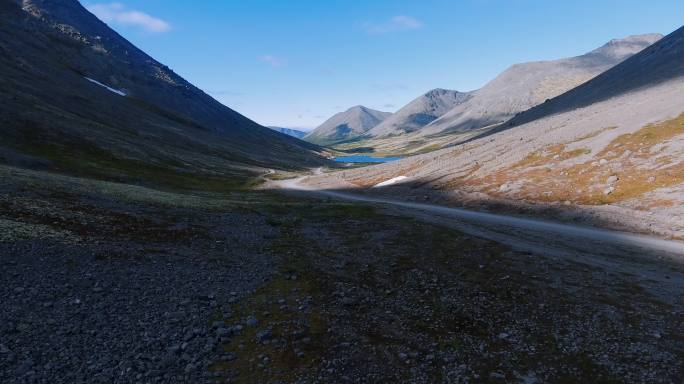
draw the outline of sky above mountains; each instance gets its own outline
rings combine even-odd
[[[283,1],[271,0],[206,0],[191,3],[179,0],[124,0],[117,2],[82,1],[83,4],[114,29],[142,49],[223,103],[262,124],[312,129],[334,114],[357,104],[392,112],[428,90],[439,87],[467,91],[479,88],[513,63],[575,56],[591,50],[612,39],[634,34],[657,32],[666,34],[681,26],[684,3],[680,0],[639,1],[623,0],[553,2],[537,0],[439,0],[425,1],[379,0],[372,1],[314,0]]]

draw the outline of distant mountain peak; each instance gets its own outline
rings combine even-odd
[[[448,93],[453,92],[457,92],[459,91],[450,90],[442,88],[435,88],[425,93],[423,96],[428,97],[433,97],[442,95]]]
[[[600,47],[580,56],[547,61],[537,61],[514,64],[480,89],[472,92],[472,98],[462,104],[458,105],[422,130],[420,134],[436,134],[448,132],[462,132],[494,125],[504,122],[518,114],[557,96],[591,79],[651,45],[663,37],[659,34],[633,35],[619,39],[613,39]]]
[[[314,143],[329,144],[354,138],[362,135],[392,115],[392,113],[375,110],[362,105],[356,105],[342,112],[336,114],[305,136],[306,140]]]
[[[469,93],[464,93],[458,91],[436,88],[425,93],[412,101],[400,109],[393,115],[381,123],[369,130],[368,135],[375,137],[381,137],[413,132],[417,131],[427,125],[470,97]]]
[[[621,38],[612,39],[602,46],[588,53],[587,55],[600,55],[611,58],[621,58],[623,59],[649,46],[663,38],[663,34],[655,33],[649,34],[633,35]]]

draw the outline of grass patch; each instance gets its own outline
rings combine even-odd
[[[92,146],[84,148],[78,152],[52,145],[32,147],[31,154],[51,160],[55,165],[55,170],[84,177],[123,182],[133,183],[152,184],[175,190],[221,192],[228,192],[253,188],[262,182],[256,177],[245,173],[238,173],[222,175],[212,174],[204,174],[183,168],[175,161],[171,159],[165,160],[163,164],[156,164],[123,157],[116,155],[111,152]]]
[[[547,147],[542,150],[530,154],[512,167],[476,180],[468,180],[469,185],[486,185],[487,191],[494,196],[500,195],[499,186],[512,180],[522,180],[523,184],[518,196],[535,201],[548,202],[569,201],[580,204],[595,205],[610,204],[636,198],[656,189],[669,187],[684,183],[684,164],[673,156],[659,156],[657,163],[652,160],[657,154],[653,149],[676,136],[684,135],[684,113],[674,119],[646,126],[635,132],[619,136],[612,141],[602,150],[594,155],[591,162],[562,166],[561,162],[568,159],[590,154],[588,148],[578,148],[570,151],[562,144]],[[612,176],[618,176],[618,181],[608,186],[607,179]],[[612,128],[600,130],[597,134]]]
[[[281,229],[281,235],[267,247],[267,251],[282,259],[281,268],[270,281],[240,303],[236,308],[232,318],[238,320],[253,316],[258,318],[259,324],[254,327],[246,327],[221,347],[224,351],[235,353],[236,357],[233,361],[217,361],[209,368],[214,372],[222,373],[234,383],[275,382],[290,382],[316,369],[328,346],[326,321],[323,315],[313,303],[322,300],[322,290],[306,253],[316,246],[307,242],[296,232],[302,220],[299,216],[288,215],[275,221]],[[267,329],[273,332],[268,344],[257,341],[257,332]],[[228,324],[231,319],[224,319]]]

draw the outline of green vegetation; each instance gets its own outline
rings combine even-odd
[[[24,149],[27,153],[51,161],[54,165],[54,170],[81,177],[123,182],[151,184],[167,189],[176,190],[190,190],[214,192],[228,192],[238,190],[247,190],[259,184],[260,180],[256,175],[241,171],[223,174],[198,172],[190,169],[186,169],[178,161],[171,159],[144,161],[124,157],[92,145],[83,145],[78,148],[46,144],[30,146]]]

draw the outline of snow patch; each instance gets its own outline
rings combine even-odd
[[[88,77],[85,77],[85,79],[106,89],[112,92],[121,96],[127,96],[127,95],[124,91],[113,88],[106,85]]]
[[[398,176],[391,179],[384,181],[373,186],[373,188],[387,186],[392,185],[405,179],[407,179],[407,177],[405,176]]]

